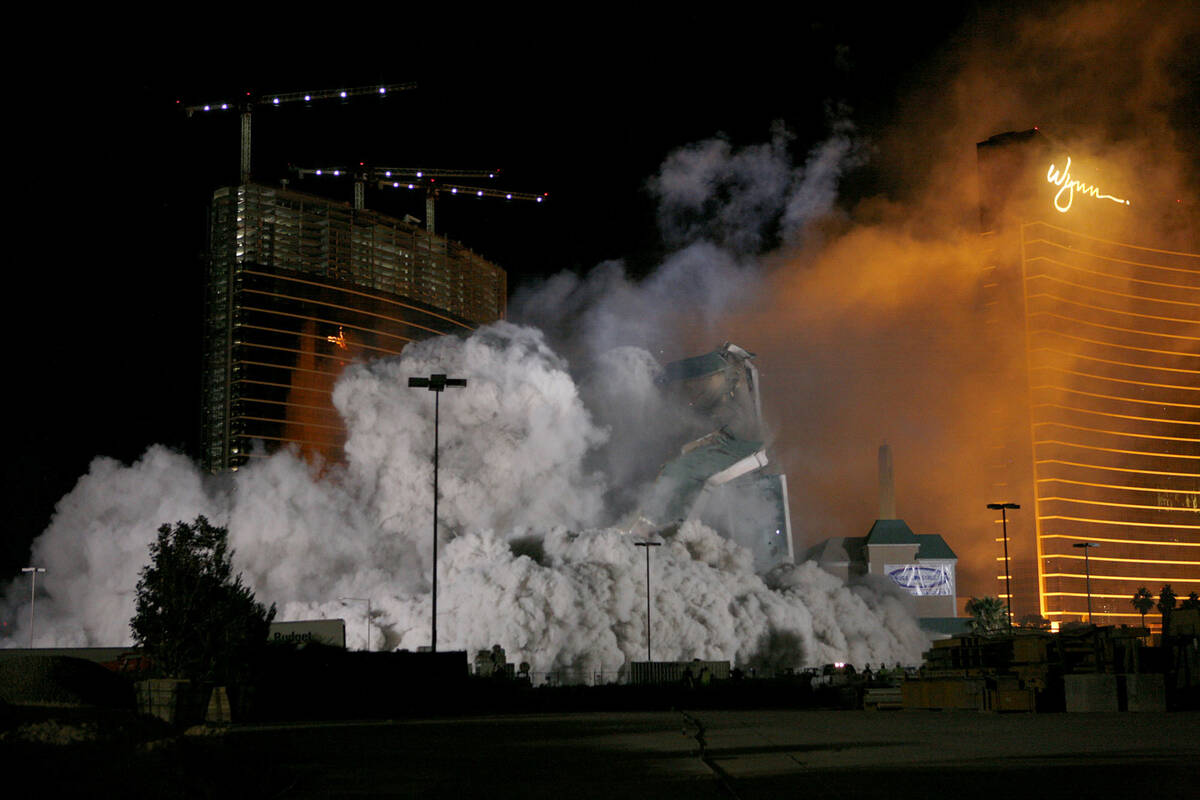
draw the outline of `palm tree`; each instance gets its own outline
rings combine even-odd
[[[1161,588],[1157,607],[1162,616],[1162,623],[1163,633],[1166,634],[1169,628],[1171,615],[1177,604],[1176,595],[1168,583]]]
[[[972,618],[969,624],[972,633],[978,635],[987,635],[999,632],[1006,629],[1009,623],[1006,604],[998,598],[985,596],[981,598],[971,598],[967,603],[965,609]]]
[[[1145,619],[1145,615],[1151,611],[1154,607],[1154,599],[1147,587],[1142,586],[1134,594],[1131,601],[1134,608],[1141,614],[1142,622],[1142,628],[1146,627]]]

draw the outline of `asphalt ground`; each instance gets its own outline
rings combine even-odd
[[[1200,713],[1002,715],[968,712],[759,711],[581,713],[226,727],[130,748],[124,744],[23,748],[0,744],[0,758],[36,780],[52,796],[123,797],[378,797],[559,798],[866,798],[1190,797],[1200,788]]]

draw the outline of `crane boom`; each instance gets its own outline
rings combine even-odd
[[[501,169],[458,169],[411,167],[371,167],[361,164],[356,167],[291,168],[301,177],[308,175],[341,177],[352,174],[356,179],[369,182],[408,179],[433,179],[449,177],[458,178],[493,178],[500,174]]]
[[[439,182],[439,178],[495,178],[502,170],[407,167],[371,167],[361,164],[356,167],[292,168],[298,176],[337,177],[353,177],[355,183],[354,198],[354,208],[364,208],[364,189],[366,182],[382,189],[424,189],[426,197],[426,230],[434,233],[434,200],[443,192],[458,196],[469,196],[528,201],[540,203],[548,199],[548,193],[519,192],[476,186],[443,183]]]
[[[251,106],[262,105],[277,106],[288,103],[299,102],[309,103],[329,99],[342,99],[370,95],[383,97],[396,92],[416,89],[418,85],[414,82],[393,84],[383,84],[350,88],[280,93],[255,93],[247,90],[244,97],[236,101],[225,101],[184,106],[184,110],[189,117],[198,112],[206,112],[241,109]]]
[[[434,192],[446,192],[455,195],[497,198],[511,200],[523,200],[541,203],[548,198],[548,193],[541,194],[511,191],[443,183],[437,185]],[[377,188],[414,188],[413,185],[403,184],[393,181],[378,181]]]
[[[198,112],[224,111],[237,109],[241,112],[240,179],[242,183],[250,182],[251,158],[252,115],[254,107],[263,106],[277,107],[281,105],[299,102],[307,103],[330,99],[348,99],[352,97],[372,96],[385,97],[392,93],[418,88],[415,82],[393,84],[383,84],[341,89],[326,89],[310,91],[259,94],[248,90],[240,100],[184,106],[184,110],[188,117]]]

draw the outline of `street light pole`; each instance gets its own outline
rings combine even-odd
[[[30,574],[31,580],[31,598],[29,646],[31,650],[34,646],[35,602],[36,576],[39,573],[46,573],[46,568],[34,567],[30,567],[22,568],[22,572]]]
[[[1083,548],[1085,557],[1085,573],[1087,600],[1088,623],[1092,624],[1092,609],[1090,583],[1090,575],[1089,552],[1090,548],[1098,547],[1099,543],[1089,541],[1076,543],[1072,547],[1079,548]]]
[[[412,377],[408,379],[408,387],[426,388],[435,393],[435,436],[433,462],[433,545],[432,568],[431,652],[436,652],[437,581],[438,527],[438,463],[439,405],[440,394],[447,387],[465,387],[467,383],[466,379],[457,379],[449,378],[444,374],[432,374],[428,378]]]
[[[1019,504],[1007,502],[1005,503],[990,503],[986,507],[993,510],[1002,510],[1002,522],[1006,591],[1006,595],[1008,614],[1008,625],[1010,632],[1012,628],[1012,597],[1010,581],[1011,569],[1007,543],[1007,539],[1006,509],[1020,509]]]
[[[339,600],[343,602],[353,601],[360,602],[365,602],[367,607],[367,611],[366,626],[367,630],[366,649],[368,653],[371,650],[370,641],[371,600],[367,598],[340,597]]]
[[[647,609],[646,634],[647,642],[647,662],[651,663],[651,618],[650,565],[650,547],[661,546],[662,542],[640,541],[635,543],[635,546],[646,548],[646,563]]]

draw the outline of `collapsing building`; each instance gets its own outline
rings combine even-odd
[[[696,518],[752,552],[756,571],[764,572],[781,563],[793,562],[786,476],[766,471],[769,463],[764,442],[758,372],[753,363],[754,354],[728,342],[714,352],[667,363],[656,382],[688,408],[694,426],[709,426],[708,431],[689,439],[664,463],[642,506],[640,517],[654,526],[667,527]]]

